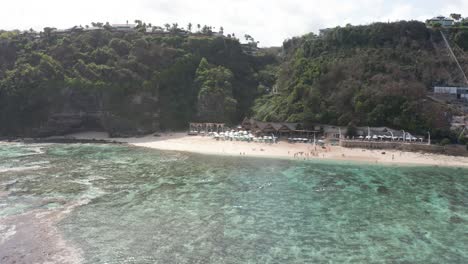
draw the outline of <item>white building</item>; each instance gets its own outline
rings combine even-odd
[[[448,27],[453,26],[454,22],[454,20],[450,18],[447,18],[443,16],[439,16],[431,19],[427,20],[427,23],[430,25],[439,24],[443,27]]]
[[[463,99],[463,98],[468,100],[468,87],[459,87],[439,86],[435,86],[434,89],[434,94],[445,95],[455,96],[459,99]]]
[[[136,26],[136,24],[112,24],[111,26],[113,30],[120,31],[129,32],[134,30]]]

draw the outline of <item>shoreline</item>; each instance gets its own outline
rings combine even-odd
[[[346,148],[338,146],[315,147],[311,144],[293,143],[282,141],[273,144],[235,141],[218,141],[210,137],[196,136],[189,136],[185,133],[164,133],[159,136],[148,135],[141,137],[119,138],[109,138],[106,132],[82,132],[84,133],[71,134],[64,137],[55,137],[50,139],[60,140],[61,139],[71,139],[88,143],[102,142],[116,144],[126,144],[130,146],[141,147],[162,150],[176,151],[221,156],[266,158],[296,160],[305,160],[318,161],[322,160],[331,161],[345,161],[369,164],[395,165],[398,166],[430,166],[453,167],[461,167],[468,168],[468,157],[454,156],[416,152],[409,152],[394,150],[376,150],[353,148]]]
[[[283,141],[276,143],[262,143],[235,141],[218,141],[210,137],[196,136],[189,136],[185,133],[163,133],[158,136],[149,135],[140,137],[118,138],[111,138],[104,132],[83,132],[64,136],[44,138],[39,140],[29,139],[21,141],[17,140],[12,142],[0,141],[0,144],[20,142],[29,143],[87,143],[122,144],[134,147],[141,147],[153,149],[184,152],[219,156],[265,158],[308,161],[338,161],[372,165],[417,166],[458,167],[468,168],[468,157],[456,156],[418,152],[412,152],[396,150],[384,150],[353,148],[346,148],[338,146],[328,146],[324,148],[310,144],[296,143],[290,143]]]

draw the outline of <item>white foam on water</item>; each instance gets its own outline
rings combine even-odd
[[[82,184],[88,186],[87,190],[80,196],[80,198],[87,201],[86,203],[87,203],[91,200],[102,196],[106,194],[107,192],[102,190],[102,189],[93,185],[92,181],[105,179],[104,177],[98,176],[91,176],[85,179],[79,179],[71,181],[72,182]]]
[[[22,171],[35,170],[47,168],[48,167],[37,166],[39,165],[35,165],[33,166],[29,166],[11,167],[0,167],[0,173],[11,172],[18,172]]]
[[[16,234],[16,225],[6,226],[8,225],[0,225],[0,244],[2,244],[8,240],[10,238]]]
[[[35,154],[45,154],[45,150],[44,152],[43,147],[36,146],[38,147],[34,147],[28,148],[29,150],[34,151]]]

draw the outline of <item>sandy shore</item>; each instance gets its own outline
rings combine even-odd
[[[460,157],[421,153],[396,151],[388,150],[372,150],[343,148],[338,146],[328,146],[324,149],[318,146],[316,148],[311,144],[293,144],[286,142],[281,142],[273,144],[231,141],[217,141],[209,137],[195,136],[189,136],[184,133],[169,133],[156,137],[151,135],[138,138],[111,138],[115,141],[129,144],[135,146],[165,150],[184,151],[205,154],[237,156],[246,156],[288,159],[312,159],[353,161],[371,163],[377,163],[401,165],[420,165],[437,166],[468,167],[468,157]],[[107,133],[97,132],[86,132],[84,133],[74,134],[67,136],[79,139],[91,139],[102,140],[109,139]]]

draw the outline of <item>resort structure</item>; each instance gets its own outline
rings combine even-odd
[[[223,123],[189,123],[189,135],[207,134],[211,132],[215,132],[219,133],[225,131],[225,124]]]
[[[441,25],[443,27],[448,27],[453,26],[455,21],[453,19],[442,16],[438,16],[431,19],[428,19],[426,22],[428,25],[433,26],[437,24]]]
[[[328,139],[343,139],[348,138],[363,139],[367,138],[380,139],[398,139],[415,140],[416,137],[402,130],[397,130],[386,127],[356,127],[356,130],[352,133],[348,131],[348,127],[322,124],[316,124],[308,125],[306,130],[304,123],[273,122],[264,122],[253,119],[245,118],[241,124],[242,129],[249,131],[251,131],[256,134],[270,134],[272,133],[278,136],[292,136],[296,135],[317,136]]]
[[[434,94],[437,95],[445,95],[454,98],[459,99],[463,99],[468,100],[468,87],[464,86],[435,86],[433,89]]]

